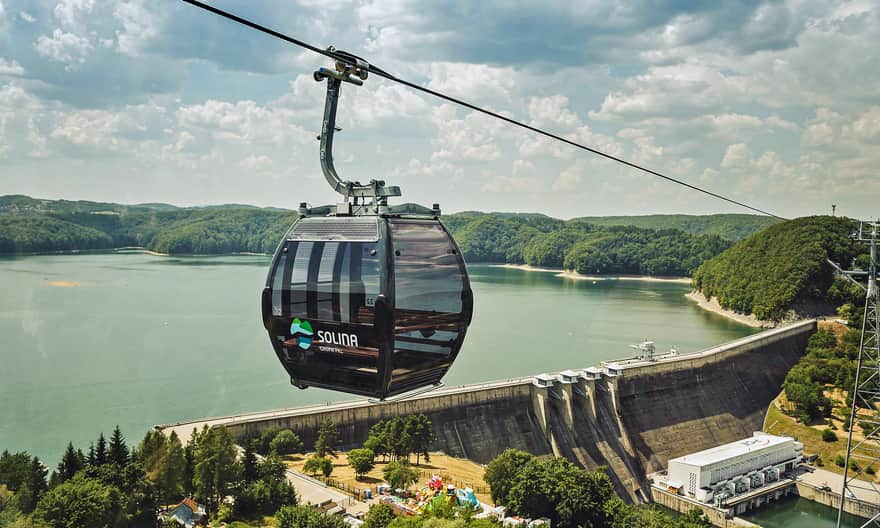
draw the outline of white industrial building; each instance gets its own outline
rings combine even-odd
[[[762,487],[780,479],[782,474],[792,471],[803,457],[803,445],[790,437],[778,436],[755,432],[752,437],[669,460],[667,479],[664,484],[669,489],[704,503],[714,503],[719,506],[727,499]]]

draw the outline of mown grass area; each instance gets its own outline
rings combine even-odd
[[[484,469],[481,465],[468,460],[451,457],[442,453],[430,453],[430,461],[426,462],[423,457],[419,465],[415,465],[415,456],[411,460],[414,468],[423,472],[416,487],[422,487],[433,473],[439,475],[447,482],[459,486],[469,486],[477,491],[488,490],[488,486],[483,479]],[[381,462],[381,458],[377,458],[376,466],[367,474],[359,480],[355,479],[354,471],[348,464],[346,452],[338,452],[336,458],[332,458],[333,470],[330,478],[343,482],[355,488],[366,490],[384,482],[383,471],[386,464]],[[301,472],[306,460],[312,454],[287,457],[286,461],[289,467]],[[491,499],[488,493],[478,493],[477,496],[480,501],[491,504]]]
[[[261,520],[243,521],[234,521],[226,525],[227,528],[269,528],[275,526],[274,519],[273,517],[265,517]]]
[[[842,474],[845,469],[834,462],[838,456],[845,456],[846,450],[847,431],[844,430],[844,421],[836,412],[842,407],[835,406],[835,411],[830,419],[830,426],[826,423],[806,424],[798,422],[795,418],[784,413],[779,406],[780,400],[785,398],[783,393],[769,405],[764,424],[764,432],[776,435],[789,436],[804,444],[804,450],[805,456],[815,454],[819,455],[823,469]],[[827,429],[832,429],[838,440],[831,442],[823,441],[823,432]],[[859,427],[856,423],[853,438],[854,443],[864,439]],[[830,393],[826,393],[838,405],[843,403],[837,398],[841,395]],[[866,479],[870,476],[863,472],[860,478]]]

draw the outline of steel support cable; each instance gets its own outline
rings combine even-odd
[[[764,215],[782,220],[788,220],[783,217],[678,179],[558,135],[548,131],[508,117],[493,111],[400,78],[369,63],[366,69],[373,74],[405,86],[500,120],[513,125],[561,142],[673,183]],[[182,1],[279,39],[332,59],[348,63],[352,60],[343,54],[339,54],[331,50],[322,49],[303,41],[279,32],[197,0],[182,0]]]

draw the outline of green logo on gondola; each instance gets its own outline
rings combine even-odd
[[[294,318],[291,324],[290,332],[292,336],[296,338],[299,347],[305,350],[309,349],[312,343],[313,329],[311,325],[308,321],[302,321],[298,318]]]

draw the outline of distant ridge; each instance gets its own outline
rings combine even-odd
[[[635,217],[590,217],[565,221],[540,213],[527,213],[466,211],[443,216],[443,221],[456,237],[468,262],[498,262],[570,268],[585,273],[668,275],[690,275],[700,263],[726,249],[735,236],[745,236],[769,225],[765,218],[748,215],[655,215]],[[296,211],[278,208],[262,208],[245,204],[230,204],[184,207],[163,203],[122,204],[90,201],[48,200],[21,195],[0,196],[0,253],[34,253],[136,246],[167,254],[272,253],[286,228],[296,219]]]

